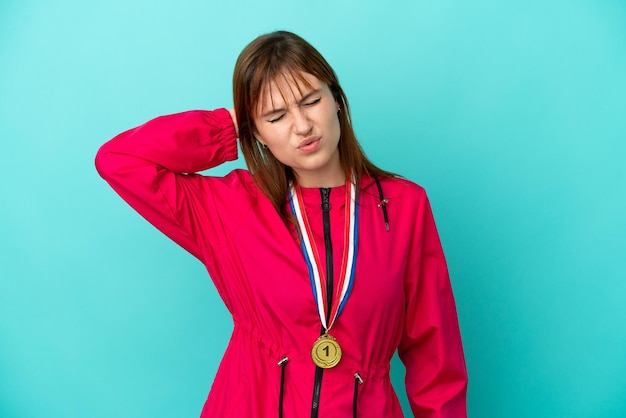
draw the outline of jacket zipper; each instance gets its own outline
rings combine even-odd
[[[330,321],[330,307],[332,306],[333,282],[333,256],[331,235],[330,228],[330,212],[331,206],[329,200],[331,188],[320,188],[322,200],[322,210],[325,248],[326,252],[326,291],[327,297],[326,322]],[[324,369],[316,366],[316,371],[314,381],[314,386],[312,403],[311,418],[318,418],[322,379]],[[326,331],[322,325],[320,335],[323,335]]]

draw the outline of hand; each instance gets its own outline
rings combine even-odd
[[[235,129],[237,137],[239,137],[238,130],[238,126],[235,112],[234,108],[232,108],[228,110],[232,119]]]

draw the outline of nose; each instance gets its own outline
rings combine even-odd
[[[299,135],[306,136],[311,132],[312,126],[311,122],[306,112],[302,109],[298,109],[293,112],[293,117],[294,129],[295,133]]]

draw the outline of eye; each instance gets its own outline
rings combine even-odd
[[[274,123],[280,121],[284,116],[284,114],[282,114],[278,116],[268,120],[269,123]]]
[[[321,98],[316,98],[318,99],[315,99],[311,101],[305,103],[305,106],[312,106],[320,102],[321,100]]]

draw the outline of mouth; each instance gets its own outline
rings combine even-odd
[[[304,152],[311,152],[316,150],[320,143],[321,138],[316,136],[314,137],[308,137],[300,142],[298,145],[297,149]]]

